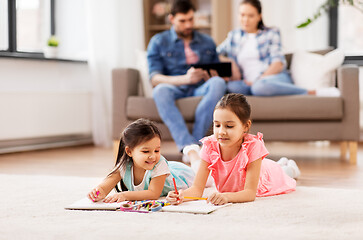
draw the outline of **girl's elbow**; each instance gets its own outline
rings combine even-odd
[[[152,194],[150,198],[150,200],[156,200],[162,195],[160,194]]]
[[[156,200],[160,198],[162,193],[163,192],[158,192],[150,190],[146,190],[148,191],[147,195],[144,196],[148,199],[146,200]]]
[[[237,202],[251,202],[255,201],[255,198],[257,197],[249,196],[245,197],[247,196],[244,197],[244,198]]]
[[[249,191],[245,199],[246,202],[251,202],[255,201],[256,197],[256,191],[250,190],[252,191]]]
[[[247,202],[251,202],[255,201],[256,197],[255,194],[254,196],[250,196]]]
[[[196,195],[196,196],[200,197],[202,196],[204,191],[204,187],[199,185],[193,185],[191,188]]]

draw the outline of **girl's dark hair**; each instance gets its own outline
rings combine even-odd
[[[259,14],[260,14],[262,13],[262,9],[260,0],[244,0],[242,1],[241,1],[240,5],[247,4],[249,4],[256,8]],[[265,26],[263,22],[262,17],[258,24],[258,29],[262,29],[266,27]]]
[[[127,126],[124,130],[121,135],[115,166],[114,168],[108,176],[114,173],[122,167],[125,167],[127,163],[132,162],[132,158],[127,154],[125,149],[127,145],[130,149],[134,149],[137,146],[142,143],[150,140],[156,137],[161,138],[160,132],[154,123],[150,120],[141,118],[133,122]],[[116,191],[120,192],[120,190],[116,184]],[[122,191],[125,186],[122,186],[123,182],[121,181]]]
[[[193,4],[188,0],[174,0],[171,7],[171,12],[170,10],[171,15],[175,16],[177,13],[181,13],[185,14],[189,12],[191,10],[195,11],[195,8]]]
[[[242,123],[242,124],[246,124],[250,120],[251,110],[250,104],[248,102],[246,98],[243,94],[234,93],[230,93],[223,96],[216,105],[215,110],[218,109],[228,109],[235,113]]]

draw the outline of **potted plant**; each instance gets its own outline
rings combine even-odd
[[[47,42],[47,46],[44,49],[44,56],[47,58],[55,58],[57,57],[59,41],[58,40],[53,34],[48,40]]]
[[[299,28],[304,28],[306,27],[319,18],[324,13],[325,13],[329,12],[330,8],[339,6],[339,4],[343,4],[350,5],[363,13],[363,0],[325,0],[327,1],[323,4],[317,9],[315,14],[310,18],[308,18],[303,22],[296,27]]]

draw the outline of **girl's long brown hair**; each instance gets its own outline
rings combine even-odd
[[[133,122],[127,126],[124,130],[121,135],[117,156],[114,168],[108,175],[109,176],[113,174],[117,171],[123,167],[125,167],[127,163],[132,162],[132,158],[127,154],[125,149],[127,145],[130,149],[134,149],[137,146],[142,143],[150,140],[156,137],[161,138],[160,132],[154,123],[150,120],[141,118]],[[120,182],[122,190],[124,190],[124,185],[122,181]],[[116,191],[120,192],[120,190],[116,184]]]

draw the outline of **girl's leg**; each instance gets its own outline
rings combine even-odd
[[[288,160],[286,164],[286,165],[281,166],[283,170],[286,174],[292,178],[296,179],[297,178],[300,176],[300,171],[295,161],[293,160]]]
[[[289,74],[285,72],[284,72],[277,74],[268,76],[261,79],[257,81],[252,85],[251,90],[252,94],[256,96],[269,96],[290,95],[303,95],[308,94],[308,91],[305,89],[297,86],[293,83],[291,78]]]
[[[283,171],[289,176],[289,177],[294,178],[295,175],[293,169],[289,166],[285,165],[287,166],[282,166]]]
[[[285,157],[281,157],[280,160],[277,161],[278,164],[282,167],[282,166],[286,166],[288,161],[289,160]]]

